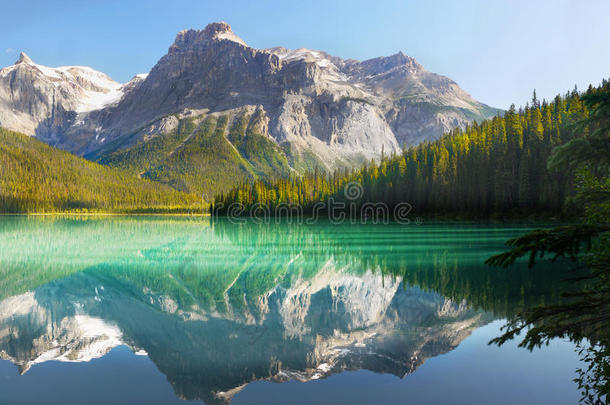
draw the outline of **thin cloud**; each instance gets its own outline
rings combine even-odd
[[[14,49],[9,47],[9,49],[8,47],[5,51],[5,53],[14,53],[18,52]]]

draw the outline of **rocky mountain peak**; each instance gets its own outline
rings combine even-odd
[[[207,34],[210,38],[215,38],[218,34],[229,33],[233,33],[231,27],[228,23],[224,22],[215,22],[208,24],[203,30],[203,32]]]
[[[29,64],[33,64],[33,62],[31,59],[26,53],[22,52],[21,51],[19,58],[15,63],[16,64],[22,64],[20,63]]]
[[[169,49],[169,53],[173,53],[189,49],[199,49],[206,48],[211,42],[216,41],[227,40],[244,46],[248,45],[240,38],[234,34],[229,24],[225,22],[215,22],[209,24],[202,30],[189,29],[180,31],[177,35],[175,42]]]
[[[389,62],[395,64],[396,66],[405,65],[418,65],[418,64],[415,59],[405,54],[401,51],[399,51],[399,52],[395,54],[390,56],[387,58]]]
[[[374,75],[389,71],[396,68],[406,67],[407,69],[415,71],[424,70],[422,66],[413,58],[412,58],[401,51],[393,55],[385,57],[379,57],[363,61],[359,66],[369,75]]]

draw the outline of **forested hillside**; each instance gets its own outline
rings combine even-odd
[[[262,117],[260,112],[249,113],[200,116],[181,119],[176,129],[164,134],[159,134],[149,140],[139,142],[130,147],[105,154],[98,161],[103,164],[123,169],[132,173],[170,186],[179,191],[194,192],[200,195],[212,196],[219,192],[228,190],[237,183],[275,175],[287,177],[291,170],[285,154],[280,147],[261,133],[260,129]]]
[[[178,192],[167,186],[138,178],[124,171],[103,166],[75,156],[69,153],[49,146],[37,140],[18,133],[0,128],[0,213],[50,212],[62,211],[75,212],[91,211],[98,212],[170,212],[203,207],[203,202],[195,195]]]
[[[572,185],[574,175],[566,170],[549,172],[545,164],[553,148],[577,136],[587,136],[588,128],[575,128],[574,124],[587,117],[589,113],[576,89],[562,96],[558,96],[551,102],[538,100],[535,93],[530,103],[518,110],[512,105],[503,117],[497,116],[479,124],[475,123],[463,130],[457,129],[437,140],[404,150],[402,154],[383,158],[380,163],[372,162],[361,170],[336,172],[329,176],[315,172],[301,178],[279,179],[242,184],[229,192],[218,196],[215,201],[215,212],[220,215],[226,214],[229,206],[235,202],[243,204],[246,213],[254,204],[264,204],[272,208],[281,203],[301,204],[307,213],[317,201],[324,201],[331,197],[338,201],[347,201],[362,204],[366,202],[387,202],[391,207],[403,201],[411,204],[415,213],[446,215],[490,216],[544,214],[558,214],[569,207],[565,198]],[[362,199],[348,201],[344,193],[344,185],[354,181],[362,185]],[[610,84],[605,79],[599,89],[589,88],[587,94],[608,88]]]

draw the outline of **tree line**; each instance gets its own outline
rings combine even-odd
[[[411,204],[415,213],[455,216],[488,217],[573,214],[579,209],[569,199],[574,181],[574,173],[560,168],[551,172],[545,164],[554,148],[570,141],[576,136],[575,125],[588,117],[589,111],[582,99],[583,95],[609,89],[610,83],[605,79],[600,86],[581,93],[575,89],[550,101],[539,100],[534,92],[532,100],[519,110],[513,105],[502,115],[478,123],[474,122],[464,129],[456,128],[439,139],[404,149],[400,154],[382,157],[379,162],[374,160],[358,170],[338,170],[330,174],[318,169],[305,175],[245,182],[224,193],[216,196],[212,209],[214,215],[226,215],[232,205],[240,204],[246,214],[254,207],[261,205],[272,209],[282,204],[299,204],[305,214],[310,213],[316,203],[332,199],[361,205],[368,202],[383,202],[392,207],[405,202]],[[357,200],[345,195],[345,186],[353,181],[361,185],[361,197]],[[589,128],[580,128],[585,135]]]
[[[125,171],[104,166],[91,162],[50,146],[19,133],[0,128],[0,213],[64,212],[182,212],[197,209],[200,213],[205,205],[197,195],[179,192],[165,185],[138,178]]]

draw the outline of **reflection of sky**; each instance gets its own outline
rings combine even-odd
[[[305,384],[291,381],[283,384],[275,384],[268,382],[255,382],[248,385],[233,401],[233,405],[260,403],[271,405],[286,403],[286,398],[290,398],[290,403],[296,405],[306,405],[314,403],[359,404],[496,404],[575,404],[580,397],[573,379],[579,363],[573,344],[565,341],[555,340],[547,347],[530,352],[518,347],[516,342],[510,342],[501,347],[486,345],[489,340],[499,335],[503,321],[495,321],[478,329],[455,349],[449,353],[429,359],[413,374],[401,379],[364,370],[347,372]]]
[[[21,376],[9,361],[0,361],[0,404],[39,404],[43,398],[45,404],[69,405],[78,404],[187,404],[192,402],[178,399],[164,376],[147,356],[136,356],[125,345],[114,349],[106,356],[87,363],[73,363],[51,362],[40,364]]]
[[[260,403],[272,404],[295,404],[330,403],[362,404],[409,403],[417,404],[436,403],[471,404],[475,403],[496,404],[519,403],[554,404],[575,404],[579,397],[575,384],[571,382],[578,363],[572,344],[556,340],[549,346],[531,353],[516,346],[513,341],[500,348],[486,345],[489,339],[499,334],[502,321],[496,321],[477,330],[454,350],[444,355],[429,359],[413,374],[401,379],[394,376],[363,371],[347,372],[321,380],[306,383],[290,382],[279,384],[264,382],[253,382],[233,399],[233,405]],[[39,365],[21,377],[9,361],[0,361],[0,403],[39,403],[41,397],[49,404],[165,404],[187,404],[192,402],[177,399],[165,377],[146,356],[135,356],[127,347],[117,347],[105,357],[83,364],[50,362]]]

